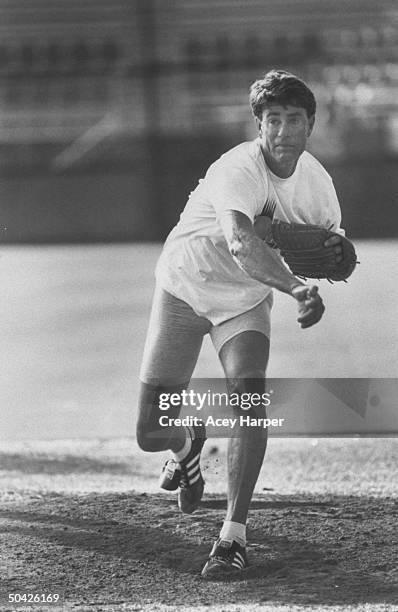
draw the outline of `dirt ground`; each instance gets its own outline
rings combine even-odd
[[[398,573],[397,492],[398,439],[297,439],[271,440],[251,509],[248,534],[250,567],[241,579],[223,583],[202,581],[199,573],[222,521],[225,507],[225,440],[209,441],[202,461],[208,489],[200,508],[191,516],[180,515],[174,494],[159,493],[156,482],[163,457],[140,453],[131,439],[117,440],[66,441],[3,443],[0,455],[0,530],[1,610],[15,610],[18,606],[7,604],[8,594],[63,592],[65,610],[196,611],[296,611],[300,610],[366,611],[373,612],[398,610]],[[40,604],[28,609],[43,610],[56,608]]]

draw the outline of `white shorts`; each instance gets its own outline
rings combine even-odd
[[[185,384],[190,380],[198,358],[204,335],[208,333],[218,354],[227,341],[244,331],[257,331],[270,338],[270,316],[273,300],[273,295],[271,291],[264,300],[250,310],[216,325],[212,325],[209,320],[196,314],[188,304],[172,295],[160,287],[156,287],[154,296],[140,374],[141,381],[148,384]]]

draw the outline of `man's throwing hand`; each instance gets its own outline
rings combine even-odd
[[[313,286],[303,285],[298,285],[292,289],[292,296],[297,300],[299,315],[297,320],[300,324],[302,328],[307,328],[317,323],[321,318],[325,310],[325,309],[322,299],[318,293],[318,287],[314,285]]]

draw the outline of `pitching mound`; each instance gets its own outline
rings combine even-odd
[[[320,443],[308,464],[310,441],[282,441],[270,454],[267,471],[260,478],[260,490],[271,482],[273,491],[257,492],[251,506],[248,551],[251,565],[241,579],[227,582],[204,582],[199,574],[222,521],[226,505],[223,474],[217,472],[217,463],[223,464],[224,450],[211,450],[205,459],[211,493],[206,495],[200,508],[190,517],[179,514],[174,495],[144,492],[145,479],[150,492],[157,475],[152,458],[145,465],[128,444],[75,442],[68,446],[55,443],[8,447],[1,455],[1,592],[2,610],[15,610],[16,606],[7,604],[8,593],[64,593],[66,610],[235,610],[293,611],[298,610],[395,610],[398,599],[397,577],[397,526],[398,504],[394,491],[388,490],[386,468],[382,474],[382,490],[362,484],[358,492],[345,477],[358,465],[358,473],[373,469],[384,453],[391,463],[391,478],[398,445],[395,440],[363,440],[346,451],[347,473],[341,473],[341,441]],[[339,482],[345,484],[346,492],[333,483],[333,455],[339,468]],[[287,448],[291,466],[284,468],[284,483],[276,465],[285,465]],[[329,465],[330,484],[320,482]],[[302,477],[302,486],[292,478],[293,473]],[[43,605],[31,609],[55,609]],[[276,473],[269,477],[274,465]]]

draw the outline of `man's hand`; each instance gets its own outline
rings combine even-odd
[[[317,323],[321,318],[325,310],[325,308],[322,300],[318,293],[318,286],[298,285],[292,289],[292,296],[297,300],[298,306],[299,316],[297,320],[301,325],[301,328],[307,328]]]
[[[343,255],[342,254],[343,250],[341,244],[342,241],[341,236],[336,234],[327,240],[326,240],[324,244],[325,248],[333,246],[336,258],[336,262],[340,263],[343,259]]]

